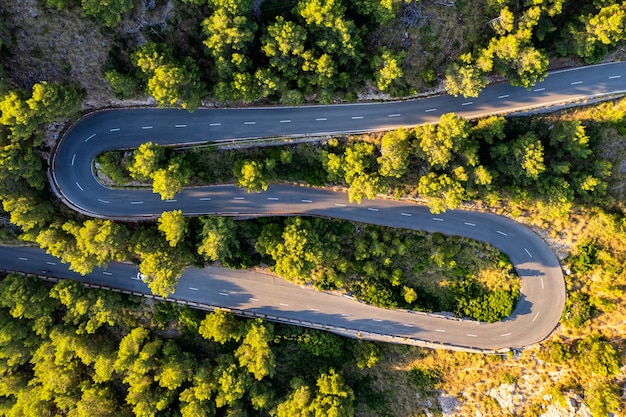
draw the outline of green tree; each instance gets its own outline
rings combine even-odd
[[[621,364],[621,354],[617,349],[602,336],[595,334],[587,337],[579,341],[577,348],[578,359],[580,368],[589,375],[593,375],[601,377],[607,377],[617,375]]]
[[[147,142],[140,145],[138,149],[133,153],[133,157],[128,167],[130,174],[134,179],[143,180],[150,179],[158,169],[162,169],[165,164],[166,158],[165,148],[157,144],[153,144],[152,142]]]
[[[465,198],[465,191],[462,185],[445,174],[437,174],[432,172],[427,175],[421,177],[418,186],[418,193],[422,196],[427,198],[429,208],[432,213],[439,213],[443,212],[447,209],[455,209],[461,205]]]
[[[417,126],[415,129],[415,135],[419,141],[420,155],[424,157],[432,167],[447,168],[454,156],[465,147],[470,131],[470,127],[465,119],[458,117],[453,113],[449,113],[441,116],[439,124],[435,127],[434,125],[429,125]],[[469,157],[470,162],[473,166],[475,157]]]
[[[593,417],[601,417],[608,416],[620,410],[620,399],[618,393],[619,389],[607,382],[596,379],[591,382],[589,387],[585,389],[585,401],[589,407],[590,410]]]
[[[181,210],[174,210],[172,211],[167,211],[162,213],[158,221],[158,228],[164,235],[170,246],[175,247],[182,241],[183,241],[188,231],[188,224]]]
[[[272,377],[274,374],[276,365],[274,355],[269,344],[273,339],[273,326],[269,323],[265,323],[259,319],[251,323],[241,344],[235,352],[235,356],[238,360],[241,367],[246,367],[256,380],[260,380],[267,376]]]
[[[106,26],[112,28],[118,25],[122,18],[123,14],[129,11],[133,8],[133,0],[110,0],[106,2],[103,2],[99,0],[81,0],[83,13],[88,16],[92,17],[98,21],[101,21]]]
[[[404,175],[409,165],[409,159],[411,148],[411,142],[412,136],[407,129],[400,129],[386,133],[383,137],[381,145],[381,156],[376,160],[380,166],[379,171],[380,175],[390,177],[394,177],[399,178]]]
[[[213,261],[223,260],[232,256],[234,251],[239,248],[239,243],[236,237],[235,223],[232,219],[222,216],[217,217],[201,217],[200,221],[202,225],[202,229],[199,233],[200,244],[198,247],[198,253],[207,259]]]
[[[153,183],[153,192],[160,194],[162,200],[174,199],[175,194],[183,190],[184,186],[189,183],[194,172],[184,159],[184,155],[179,156],[171,159],[166,168],[157,169],[152,175]]]
[[[313,416],[318,417],[334,416],[339,417],[350,417],[354,415],[354,409],[353,404],[355,397],[352,390],[345,382],[343,378],[340,374],[336,373],[334,369],[331,369],[326,373],[321,374],[317,381],[317,393],[316,397],[312,399],[310,406]]]
[[[237,163],[234,169],[234,174],[238,181],[238,185],[241,187],[245,187],[249,192],[267,190],[270,178],[265,168],[262,163],[255,161],[250,161],[246,160]]]
[[[372,61],[372,65],[375,72],[374,77],[378,87],[381,91],[385,91],[395,80],[400,78],[404,75],[401,67],[404,56],[401,54],[394,54],[388,49],[384,47],[380,49],[379,54]]]
[[[219,343],[224,344],[233,340],[239,342],[247,333],[246,324],[231,314],[222,310],[217,309],[206,315],[199,328],[199,334],[206,339],[213,340]]]
[[[512,177],[520,184],[527,184],[532,180],[536,181],[541,173],[546,170],[543,144],[534,132],[529,132],[522,135],[512,142],[504,143],[498,145],[491,148],[491,157],[497,160],[496,165],[502,174]]]
[[[459,59],[460,63],[452,63],[447,69],[445,75],[445,88],[447,93],[456,97],[460,95],[466,97],[477,97],[482,90],[488,83],[488,79],[480,69],[476,65],[472,64],[471,54],[463,54]]]
[[[114,70],[109,70],[104,73],[104,77],[109,83],[116,97],[121,100],[129,99],[135,96],[138,90],[138,80],[134,76]]]

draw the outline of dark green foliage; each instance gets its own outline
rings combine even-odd
[[[566,326],[574,328],[579,328],[589,321],[592,316],[593,308],[590,302],[588,295],[579,291],[571,291],[568,296],[561,320]]]
[[[541,348],[537,356],[541,360],[557,364],[562,364],[568,361],[572,356],[570,352],[569,347],[566,343],[558,340],[551,340],[544,343]]]
[[[576,350],[580,368],[585,371],[589,375],[593,375],[603,377],[610,377],[618,374],[621,363],[621,353],[607,340],[601,336],[596,334],[587,337],[579,341]]]
[[[597,257],[599,248],[597,247],[595,241],[587,240],[577,244],[575,251],[576,255],[570,257],[573,272],[584,275],[593,270],[597,262]]]
[[[436,385],[441,381],[443,376],[441,370],[434,368],[429,368],[413,367],[409,372],[409,377],[411,381],[418,388],[422,389],[422,390],[435,388]]]

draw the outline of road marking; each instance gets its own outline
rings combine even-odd
[[[188,126],[185,124],[179,124],[175,125],[175,128],[185,128]]]
[[[350,118],[354,119],[352,120],[363,119],[363,116],[354,116]]]
[[[113,275],[111,272],[103,271],[103,274],[106,275],[110,276]]]
[[[224,292],[220,292],[217,294],[224,296],[228,296],[229,294]]]
[[[221,126],[221,123],[210,123],[209,126]]]
[[[537,313],[533,319],[532,318],[532,322],[536,321],[536,320],[538,317],[540,313],[541,312],[537,312]]]
[[[325,121],[328,119],[326,118],[317,118],[314,120],[319,121]]]
[[[133,205],[143,204],[145,202],[141,201],[131,201],[130,204]]]
[[[431,112],[433,112],[437,110],[436,108],[433,108],[425,110],[426,113]]]
[[[547,89],[545,88],[538,88],[533,90],[535,91],[533,92],[539,92],[544,91]]]
[[[76,182],[77,187],[82,191],[84,191],[84,190],[78,182]]]
[[[195,287],[189,287],[189,290],[196,291],[200,290],[199,289]]]
[[[209,201],[212,199],[209,197],[203,197],[198,199],[201,201]]]
[[[122,130],[119,128],[112,128],[111,127],[110,132],[116,132]]]
[[[467,336],[472,337],[478,337],[478,335],[474,334],[466,334]]]
[[[309,310],[311,311],[318,312],[321,310],[314,308],[310,308]]]
[[[346,207],[346,205],[344,204],[335,203],[335,206],[342,207]]]
[[[612,79],[616,79],[621,78],[621,75],[613,75],[615,76],[610,76],[607,78]]]
[[[173,203],[178,201],[175,199],[168,199],[170,200],[165,200],[166,203]]]
[[[258,301],[258,299],[256,298],[251,297],[250,299],[249,297],[249,301]]]
[[[351,315],[352,314],[342,313],[341,316],[344,317],[350,317]]]
[[[433,217],[432,219],[436,221],[444,221],[444,219],[440,218]]]
[[[134,280],[141,280],[139,277],[135,276],[131,276],[130,278]]]
[[[496,232],[504,236],[508,236],[507,234],[501,231],[497,230]]]
[[[307,203],[311,203],[314,201],[306,199],[302,199],[301,202]]]
[[[403,326],[408,327],[412,327],[410,328],[414,327],[412,324],[403,324]]]
[[[46,264],[54,266],[57,264],[54,262],[48,262],[50,261],[46,262]]]
[[[291,123],[291,120],[280,120],[280,123]]]
[[[72,158],[71,165],[74,166],[76,155],[75,153]]]
[[[22,257],[17,258],[22,261],[28,261],[28,258]]]
[[[546,288],[544,286],[544,281],[542,276],[541,279],[541,285],[542,289]]]
[[[395,114],[389,114],[388,117],[399,117],[402,115],[398,113]]]
[[[577,82],[572,82],[571,85],[576,85],[581,84],[584,82],[582,81],[575,81]]]
[[[530,252],[525,248],[524,247],[525,252],[532,258],[532,256]]]
[[[92,138],[96,136],[96,134],[93,134],[83,141],[85,142],[85,143],[92,139]]]
[[[254,125],[257,123],[254,121],[248,121],[243,123],[245,125]]]
[[[412,215],[409,213],[407,213],[401,212],[400,215],[403,216],[411,217]]]
[[[500,99],[508,98],[510,96],[508,94],[499,96],[497,97]]]
[[[378,322],[382,322],[382,320],[378,319],[372,319],[373,321]]]
[[[474,223],[466,222],[463,224],[474,227],[477,225]]]
[[[377,212],[380,210],[376,208],[369,208],[366,210],[371,211]]]
[[[437,332],[445,333],[447,331],[440,329],[433,329]]]
[[[499,336],[504,337],[509,336],[512,334],[510,333],[504,333],[506,334],[502,334]]]
[[[279,200],[279,198],[273,197],[269,197],[266,199],[270,200],[275,201]]]
[[[471,101],[469,102],[465,102],[460,105],[465,106],[471,105],[475,102]]]
[[[245,200],[245,197],[235,197],[232,199],[237,200]]]
[[[143,126],[142,129],[145,130],[149,129],[153,129],[153,126]]]
[[[278,303],[282,306],[290,306],[288,304],[284,303]]]

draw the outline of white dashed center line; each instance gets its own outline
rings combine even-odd
[[[220,292],[217,294],[224,296],[228,296],[229,294],[224,292]]]
[[[95,134],[93,134],[86,139],[85,140],[84,142],[88,142],[90,140],[97,135]]]
[[[208,125],[210,126],[221,126],[221,123],[212,123],[210,124]]]
[[[166,203],[173,203],[178,201],[175,199],[171,199],[169,200],[165,200]]]
[[[257,123],[254,121],[248,121],[243,123],[245,124],[243,125],[254,125]]]
[[[471,105],[475,102],[471,101],[469,102],[465,102],[460,105],[465,106]]]
[[[501,231],[497,230],[496,232],[504,236],[508,236],[507,234]]]
[[[350,118],[354,119],[352,120],[363,119],[363,116],[354,116]]]
[[[400,117],[401,115],[402,114],[397,114],[397,113],[395,114],[389,114],[388,117]]]
[[[621,75],[613,75],[615,76],[610,76],[607,78],[612,79],[616,79],[621,78]]]
[[[435,221],[444,221],[444,219],[440,218],[433,217],[432,219]]]
[[[199,289],[195,287],[189,287],[189,290],[196,291],[200,290]]]
[[[203,197],[198,199],[201,201],[209,201],[212,199],[209,197]]]
[[[17,258],[22,261],[28,261],[28,258],[22,257]]]
[[[478,337],[478,335],[474,334],[465,334],[469,337]]]
[[[325,121],[328,119],[326,118],[317,118],[314,120],[319,121]]]
[[[346,205],[344,204],[335,203],[335,206],[342,207],[346,207]]]
[[[304,199],[302,199],[301,202],[308,203],[312,203],[312,200]]]
[[[110,276],[113,275],[111,272],[103,271],[103,274],[106,275]]]
[[[407,213],[401,212],[400,215],[403,216],[411,217],[412,215],[409,213]]]
[[[46,262],[47,265],[51,265],[54,266],[57,264],[54,262],[49,262],[50,261]]]
[[[71,165],[74,166],[76,155],[75,153],[72,158]]]
[[[537,313],[532,320],[532,322],[536,321],[536,320],[538,317],[540,313],[541,312],[537,312]]]
[[[111,127],[110,132],[116,132],[122,130],[119,128],[112,128]]]
[[[370,211],[377,212],[380,210],[376,208],[368,208],[367,210]]]
[[[175,125],[175,128],[185,128],[188,126],[185,124],[179,124]]]
[[[267,199],[272,201],[276,201],[280,199],[279,198],[273,197],[268,197]]]
[[[433,109],[429,109],[425,110],[426,113],[431,112],[433,112],[437,110],[436,108],[431,108]]]
[[[291,120],[280,120],[280,123],[291,123]]]
[[[463,224],[474,227],[477,225],[474,223],[466,222]]]
[[[131,201],[130,204],[133,205],[137,205],[142,204],[145,202],[141,201]]]
[[[508,94],[499,96],[497,97],[500,99],[508,98],[510,96]]]
[[[245,200],[245,197],[235,197],[232,199],[237,200]]]
[[[435,329],[434,328],[435,332],[445,333],[447,331],[440,329]]]
[[[499,336],[504,337],[509,336],[512,334],[510,333],[504,333],[506,334],[502,334]]]
[[[525,252],[532,258],[532,254],[525,248],[524,247]]]
[[[106,200],[100,199],[98,199],[98,201],[103,203],[106,204],[110,204],[110,202]]]
[[[382,320],[378,319],[373,319],[373,321],[378,322],[382,322]]]
[[[545,289],[544,285],[544,281],[542,276],[540,279],[541,279],[541,285],[542,289]]]
[[[414,327],[412,324],[403,324],[403,326],[408,327],[412,327],[410,328]]]
[[[575,81],[577,82],[572,82],[571,85],[576,85],[581,84],[584,82],[582,81]]]
[[[84,191],[84,190],[78,182],[74,183],[76,184],[78,188],[82,191]]]
[[[258,299],[256,298],[252,298],[252,297],[247,300],[252,301],[258,301]]]
[[[142,129],[145,130],[149,129],[153,129],[153,126],[143,126]]]
[[[532,90],[535,92],[539,92],[544,91],[547,89],[545,88],[539,88]]]
[[[284,303],[278,303],[282,306],[288,306],[288,304]]]

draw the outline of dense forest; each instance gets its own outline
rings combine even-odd
[[[322,332],[204,312],[86,288],[72,281],[51,284],[10,273],[0,281],[0,415],[275,416],[410,416],[447,412],[453,415],[539,415],[549,412],[590,412],[593,416],[622,415],[624,408],[626,248],[626,120],[626,99],[616,100],[552,114],[523,117],[491,117],[469,121],[448,113],[436,125],[294,145],[275,140],[272,146],[175,150],[146,143],[134,152],[102,154],[96,160],[101,178],[119,184],[141,182],[167,200],[187,185],[234,182],[254,193],[276,181],[344,187],[353,202],[381,194],[418,199],[436,212],[459,207],[493,211],[526,223],[540,233],[557,252],[567,273],[568,300],[559,329],[543,344],[500,357],[369,343]],[[489,82],[503,80],[528,88],[545,77],[549,68],[624,59],[626,5],[623,1],[387,0],[212,1],[198,0],[11,0],[0,3],[0,240],[6,244],[39,245],[83,274],[114,260],[137,262],[155,294],[171,294],[186,266],[216,263],[236,269],[262,265],[287,279],[326,290],[348,291],[367,302],[385,307],[447,311],[487,322],[508,316],[519,295],[519,282],[507,258],[491,247],[464,239],[315,218],[275,218],[241,221],[218,217],[185,218],[179,211],[164,212],[158,222],[126,223],[87,218],[68,209],[52,194],[46,178],[47,160],[57,138],[85,109],[146,104],[192,110],[200,106],[335,103],[445,92],[475,97]]]

